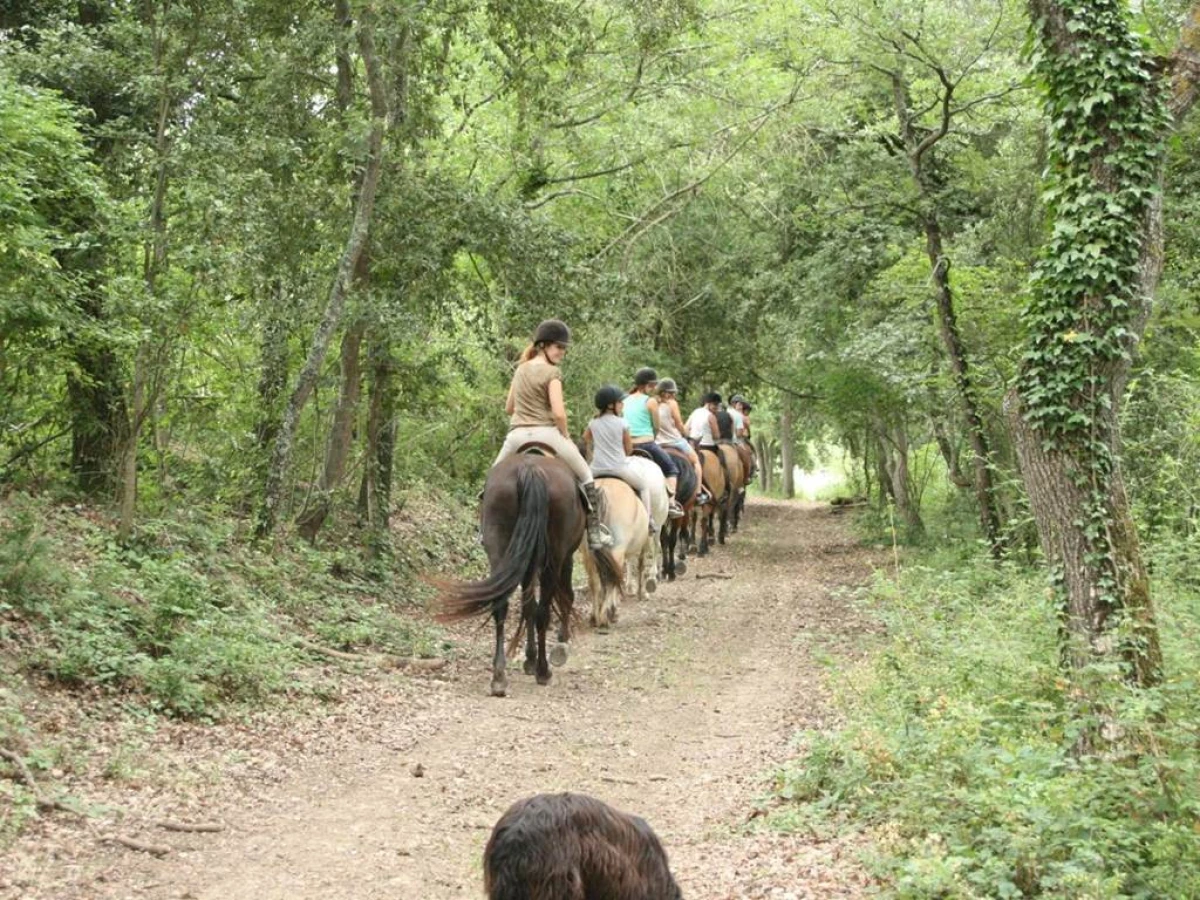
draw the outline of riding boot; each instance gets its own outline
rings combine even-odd
[[[686,514],[676,498],[674,492],[668,491],[669,508],[668,511],[668,518],[673,519],[681,518]]]
[[[589,547],[593,549],[601,549],[613,546],[613,540],[610,530],[601,522],[599,514],[600,502],[598,485],[592,482],[583,486],[583,492],[586,499],[586,530]]]

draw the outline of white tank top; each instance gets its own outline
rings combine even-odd
[[[673,412],[669,404],[661,400],[658,407],[659,427],[657,438],[658,444],[674,444],[684,439],[675,426]]]
[[[714,446],[715,442],[711,427],[710,418],[711,414],[706,407],[700,407],[691,413],[686,423],[690,438],[705,446]]]

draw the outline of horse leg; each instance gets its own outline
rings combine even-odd
[[[644,593],[652,593],[656,591],[660,563],[658,557],[659,541],[652,539],[647,541],[639,557],[638,570],[639,568],[638,593],[639,599],[644,599]]]
[[[636,572],[637,590],[636,595],[639,602],[644,601],[647,593],[653,592],[653,589],[648,582],[652,582],[652,576],[647,574],[647,555],[649,551],[649,544],[642,549],[637,560]]]
[[[552,665],[559,667],[565,665],[568,659],[568,643],[570,639],[570,622],[575,598],[573,586],[573,558],[569,555],[564,562],[560,573],[558,585],[559,597],[563,598],[559,606],[559,624],[557,642],[550,652],[550,661]]]
[[[707,512],[703,511],[701,513],[699,524],[701,532],[701,538],[698,553],[699,556],[703,557],[708,555],[710,550],[710,540],[713,524],[713,509],[710,508]]]
[[[553,585],[547,587],[544,582],[540,592],[540,599],[537,604],[534,619],[530,624],[536,627],[536,678],[538,685],[548,685],[553,677],[547,657],[546,644],[546,635],[551,616],[551,606],[553,591]]]
[[[679,528],[679,520],[675,520],[666,527],[661,534],[662,577],[668,582],[675,581],[674,558],[674,547]]]
[[[724,546],[728,533],[728,506],[723,504],[718,512],[719,520],[718,543]]]
[[[495,624],[495,648],[493,660],[493,675],[491,683],[491,696],[502,697],[506,695],[508,682],[507,678],[504,635],[504,626],[509,604],[508,598],[506,597],[493,606],[493,616]]]
[[[537,600],[534,585],[523,586],[522,595],[521,619],[525,632],[525,657],[523,665],[523,672],[527,675],[535,675],[535,667],[536,651],[533,630],[537,604]]]

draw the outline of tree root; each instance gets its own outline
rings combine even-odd
[[[168,831],[190,833],[215,833],[223,831],[225,826],[218,823],[189,823],[170,820],[161,820],[156,823],[158,827]]]
[[[115,835],[108,839],[110,841],[134,850],[151,854],[157,857],[161,857],[170,854],[173,848],[165,845],[161,845],[150,843],[126,836],[122,835]]]
[[[34,797],[36,806],[40,810],[52,810],[61,811],[77,815],[82,815],[77,811],[59,800],[48,797],[43,792],[22,758],[15,753],[4,748],[0,748],[0,757],[9,762],[17,770],[17,778],[28,787]]]
[[[697,580],[708,579],[732,580],[735,576],[731,574],[721,573],[699,573],[695,576]]]

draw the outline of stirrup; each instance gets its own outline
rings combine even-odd
[[[683,517],[685,513],[678,501],[672,498],[669,504],[668,511],[668,517],[671,519],[678,519]]]
[[[608,527],[602,523],[598,523],[594,529],[589,528],[586,536],[590,549],[600,549],[609,548],[614,545],[613,537]]]

